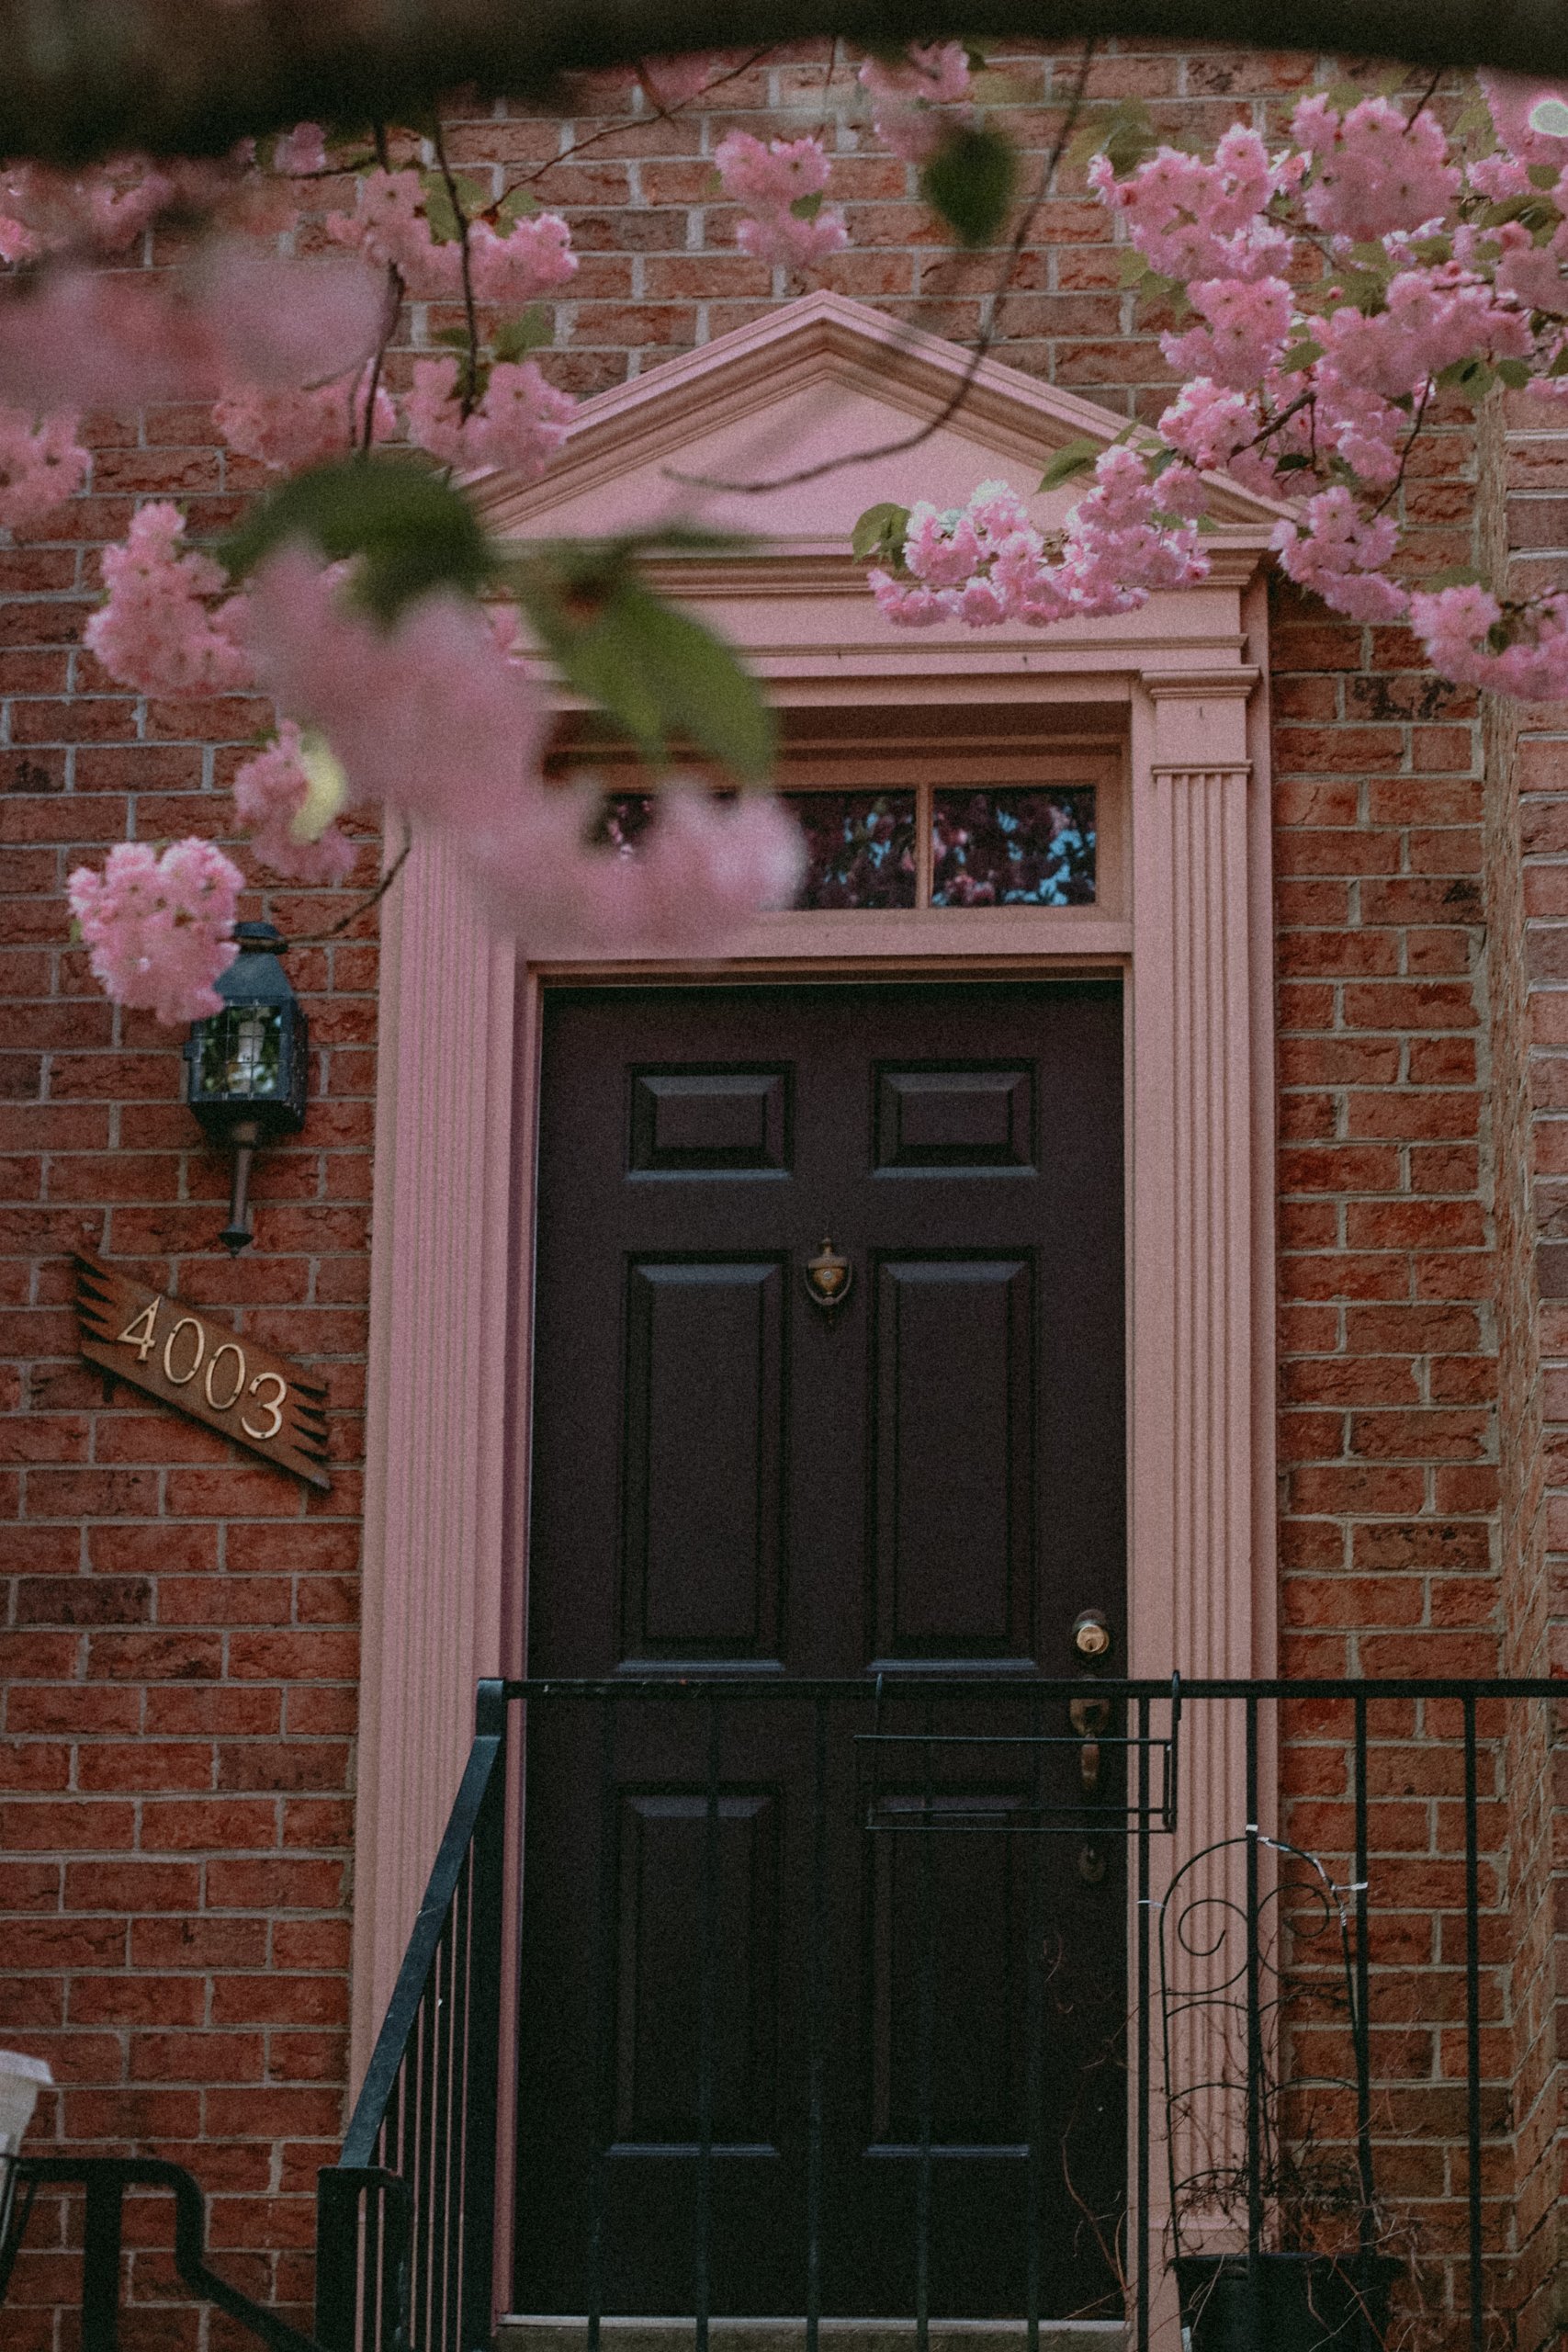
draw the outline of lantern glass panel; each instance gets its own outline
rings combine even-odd
[[[198,1098],[276,1101],[283,1091],[283,1047],[284,1016],[282,1008],[266,1005],[231,1006],[201,1024],[196,1090]]]

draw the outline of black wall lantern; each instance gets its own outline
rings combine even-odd
[[[257,1146],[299,1130],[304,1122],[308,1069],[308,1021],[279,960],[287,943],[272,924],[243,922],[235,927],[241,952],[214,985],[225,1002],[222,1012],[194,1023],[184,1051],[188,1067],[187,1102],[209,1140],[232,1151],[233,1168],[229,1224],[218,1237],[233,1255],[253,1240],[248,1195],[251,1159]]]

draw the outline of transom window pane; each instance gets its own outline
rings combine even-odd
[[[913,791],[870,792],[791,793],[784,803],[799,821],[807,846],[807,870],[797,906],[813,910],[912,909],[917,905],[916,797]]]
[[[1073,788],[966,790],[937,788],[932,797],[932,879],[931,903],[933,907],[1026,906],[1063,907],[1093,903],[1096,896],[1096,794],[1093,786]]]

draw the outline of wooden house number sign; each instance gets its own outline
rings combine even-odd
[[[250,1337],[242,1340],[188,1305],[158,1293],[85,1252],[75,1252],[80,1353],[107,1374],[124,1380],[324,1491],[328,1489],[324,1385]]]

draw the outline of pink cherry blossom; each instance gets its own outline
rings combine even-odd
[[[25,528],[39,522],[84,486],[90,465],[88,454],[75,442],[76,420],[71,413],[57,413],[38,424],[27,413],[0,405],[0,523],[11,528]]]
[[[116,679],[141,693],[177,695],[233,692],[250,685],[253,673],[243,641],[247,605],[243,595],[214,605],[228,584],[221,568],[203,554],[183,548],[184,521],[175,505],[158,501],[138,511],[125,543],[107,548],[101,560],[108,598],[87,623],[84,640]]]
[[[1162,413],[1157,426],[1161,435],[1201,470],[1222,469],[1244,443],[1254,437],[1258,427],[1253,408],[1243,391],[1224,387],[1201,375],[1184,386],[1175,401]]]
[[[283,174],[306,175],[323,172],[329,167],[323,128],[317,124],[305,121],[278,138],[274,144],[271,160],[273,169]]]
[[[1448,212],[1460,187],[1461,171],[1449,160],[1447,135],[1429,109],[1407,118],[1387,97],[1368,97],[1341,116],[1325,95],[1314,94],[1297,106],[1292,122],[1292,138],[1312,157],[1314,168],[1302,201],[1305,217],[1316,227],[1354,241],[1373,241],[1393,231],[1416,229]]]
[[[355,383],[345,380],[311,389],[265,391],[247,386],[232,390],[213,412],[220,431],[231,447],[276,469],[299,470],[350,453],[364,443],[368,377],[363,374]],[[384,390],[377,390],[372,439],[379,443],[396,435],[399,422],[392,401]]]
[[[1477,585],[1458,585],[1433,593],[1411,595],[1410,623],[1434,666],[1448,677],[1526,700],[1555,701],[1568,695],[1568,597],[1556,594],[1542,598],[1530,611],[1506,616],[1495,596]],[[1499,632],[1507,640],[1499,647],[1495,639]]]
[[[1246,278],[1280,274],[1289,258],[1290,239],[1282,229],[1263,218],[1270,199],[1298,179],[1306,159],[1283,155],[1271,159],[1258,133],[1236,125],[1219,141],[1212,162],[1164,146],[1124,180],[1118,181],[1107,156],[1095,156],[1088,172],[1090,185],[1111,211],[1124,213],[1133,243],[1154,271],[1184,281],[1225,276]]]
[[[112,1001],[131,1010],[151,1010],[164,1023],[176,1026],[220,1012],[222,1001],[212,985],[238,953],[231,933],[244,878],[239,868],[212,844],[197,838],[175,842],[160,855],[145,842],[121,842],[110,850],[103,874],[80,866],[68,876],[68,899],[90,953],[90,968]]]
[[[793,202],[821,193],[828,186],[831,167],[819,140],[811,137],[765,143],[745,131],[730,131],[720,142],[714,159],[727,195],[739,203],[764,209],[787,209]]]
[[[1184,375],[1200,376],[1234,390],[1251,390],[1280,356],[1289,333],[1292,308],[1290,287],[1279,277],[1265,277],[1253,279],[1222,278],[1194,282],[1188,289],[1190,300],[1204,323],[1180,334],[1162,334],[1161,348],[1169,364]]]
[[[355,263],[285,260],[226,249],[209,254],[177,279],[74,270],[48,270],[34,286],[0,304],[0,397],[39,410],[85,407],[133,408],[149,402],[213,398],[238,377],[265,387],[297,385],[338,375],[363,361],[378,337],[385,309],[384,288]]]
[[[352,870],[356,854],[354,843],[330,822],[313,838],[302,837],[299,826],[310,795],[310,778],[302,762],[300,729],[291,721],[283,721],[276,741],[241,766],[234,778],[233,790],[237,815],[250,832],[255,852],[275,873],[305,883],[331,887],[343,883]]]
[[[391,172],[377,169],[360,175],[355,186],[355,209],[352,214],[333,213],[327,221],[328,233],[338,242],[352,246],[376,263],[397,270],[414,299],[439,299],[460,291],[461,256],[457,242],[437,243],[424,211],[424,190],[418,173],[409,170]]]
[[[1498,140],[1506,155],[1521,167],[1542,166],[1560,171],[1568,164],[1568,134],[1539,130],[1530,119],[1544,100],[1562,102],[1568,94],[1562,85],[1483,68],[1478,77],[1486,97]]]
[[[546,213],[515,221],[503,235],[481,220],[471,223],[469,231],[470,270],[477,300],[503,308],[521,308],[567,284],[578,270],[578,259],[570,249],[570,229],[558,216]]]
[[[410,435],[416,444],[445,463],[470,469],[485,467],[505,468],[530,481],[542,474],[566,437],[576,405],[571,397],[550,386],[535,362],[498,362],[492,367],[484,393],[470,415],[464,419],[457,395],[458,364],[455,357],[415,362],[412,389],[403,404]]]
[[[1314,590],[1331,608],[1358,620],[1386,622],[1402,618],[1409,603],[1406,590],[1383,575],[1398,544],[1398,526],[1391,515],[1362,516],[1348,491],[1340,484],[1306,502],[1300,525],[1281,521],[1272,538],[1286,574],[1300,585]]]

